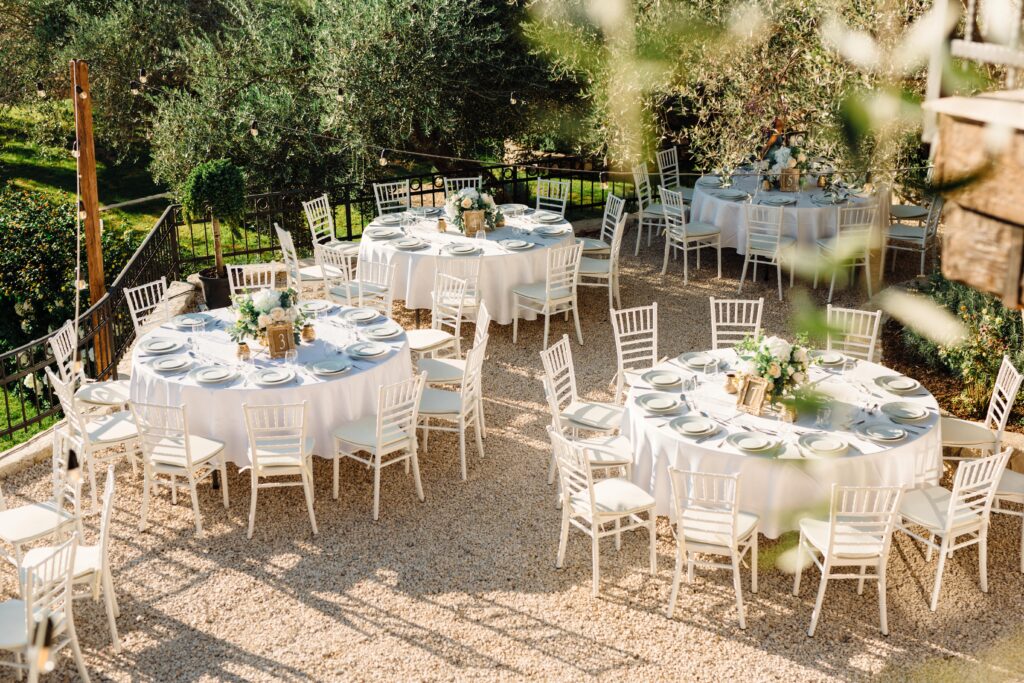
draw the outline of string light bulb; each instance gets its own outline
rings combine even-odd
[[[339,86],[336,93],[335,98],[338,102],[344,102],[344,89],[340,86]]]
[[[80,155],[79,144],[77,140],[72,143],[73,145],[71,151],[72,157],[77,159]]]
[[[79,99],[85,100],[88,96],[87,92],[79,85],[75,85],[75,91]]]
[[[37,85],[36,93],[39,98],[44,98],[46,95],[46,91],[43,82],[39,81]]]
[[[130,91],[133,96],[139,96],[141,88],[141,82],[134,80],[130,84]]]
[[[388,165],[388,160],[386,156],[386,149],[382,149],[378,164],[383,167]]]
[[[87,214],[84,202],[85,201],[79,200],[78,205],[78,215],[79,219],[83,221],[87,219]]]
[[[255,138],[259,135],[258,121],[254,118],[251,122],[249,129],[250,135]]]
[[[145,68],[140,68],[138,71],[138,80],[140,84],[146,84],[148,80],[148,76]]]
[[[513,106],[517,105],[518,101],[514,92],[514,91],[510,93],[510,104]]]

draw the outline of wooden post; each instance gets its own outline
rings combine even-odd
[[[84,222],[89,283],[90,305],[95,305],[106,293],[105,287],[96,166],[91,107],[91,94],[88,76],[89,68],[87,62],[75,59],[70,61],[71,79],[71,95],[75,117],[76,136],[79,153],[78,161],[79,189],[82,205],[75,210],[85,210]],[[96,313],[93,320],[96,367],[99,373],[103,372],[111,362],[110,339],[107,322]]]

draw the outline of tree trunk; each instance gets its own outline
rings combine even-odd
[[[219,277],[226,277],[226,268],[224,261],[222,247],[220,224],[216,216],[212,216],[212,223],[215,254],[215,266]]]

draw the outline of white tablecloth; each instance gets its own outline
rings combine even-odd
[[[186,406],[190,432],[225,442],[227,458],[240,467],[249,465],[248,443],[242,404],[281,404],[308,401],[309,435],[314,437],[316,454],[329,453],[333,451],[332,430],[344,422],[375,414],[379,386],[401,381],[412,376],[412,361],[405,333],[387,342],[392,350],[380,361],[358,361],[352,370],[337,377],[321,378],[303,369],[292,382],[280,387],[263,387],[250,383],[246,378],[248,364],[241,366],[242,376],[233,382],[221,385],[201,385],[189,374],[168,376],[154,371],[148,364],[155,356],[142,354],[141,343],[136,343],[132,358],[131,397],[133,401]],[[341,358],[336,349],[356,340],[332,323],[336,315],[345,309],[338,308],[316,323],[317,341],[299,346],[299,363],[306,364],[331,357]],[[228,336],[227,328],[234,319],[228,308],[210,311],[216,319],[199,338],[201,360],[236,364],[235,345]],[[191,334],[166,324],[144,336],[143,340],[155,336],[186,341]],[[270,360],[258,345],[250,341],[257,367],[283,364],[282,360]],[[187,343],[180,353],[189,353]]]
[[[714,473],[740,474],[740,508],[761,515],[760,532],[771,538],[797,528],[799,518],[810,515],[827,516],[832,484],[912,486],[926,474],[940,471],[941,443],[937,403],[924,388],[915,396],[893,396],[875,384],[875,377],[896,374],[879,365],[862,361],[842,375],[829,375],[819,368],[811,368],[811,382],[823,379],[816,387],[833,397],[833,430],[852,445],[848,453],[842,457],[826,458],[802,453],[795,443],[800,434],[816,430],[814,416],[799,419],[795,425],[786,425],[772,416],[755,417],[737,413],[734,396],[723,391],[724,375],[706,379],[703,373],[696,373],[701,382],[697,390],[686,393],[699,409],[730,424],[719,428],[718,435],[699,444],[666,426],[670,418],[651,418],[636,402],[637,397],[653,390],[647,387],[634,387],[627,398],[621,431],[634,445],[633,481],[655,495],[658,515],[671,515],[673,509],[669,467]],[[931,412],[928,418],[903,440],[890,447],[875,443],[844,428],[850,420],[870,419],[886,423],[887,419],[879,413],[870,418],[858,410],[862,406],[899,400],[919,403]],[[784,452],[775,458],[744,454],[722,441],[725,435],[742,430],[741,425],[766,428],[782,436],[787,445]],[[660,366],[686,376],[695,374],[674,359]],[[724,359],[735,363],[736,353],[730,350],[714,352]]]
[[[759,179],[755,176],[736,177],[732,186],[751,195],[754,202],[767,197],[788,197],[796,199],[796,204],[784,207],[783,235],[796,238],[801,246],[812,246],[815,240],[835,234],[838,212],[836,206],[820,206],[812,201],[812,196],[821,195],[822,189],[813,186],[804,191],[793,193],[759,191]],[[716,195],[718,188],[705,186],[698,182],[695,186],[690,215],[690,221],[713,224],[721,229],[722,246],[735,248],[739,254],[745,254],[746,228],[745,206],[749,201],[724,199]],[[848,206],[871,201],[866,199],[851,199]]]
[[[512,324],[514,316],[512,288],[521,284],[544,281],[546,274],[546,254],[549,247],[575,239],[568,220],[553,224],[554,227],[568,227],[570,232],[564,237],[545,238],[532,233],[532,229],[541,226],[524,217],[506,218],[507,225],[487,234],[487,240],[466,237],[449,221],[447,233],[439,233],[436,228],[436,218],[428,219],[405,229],[407,234],[416,236],[429,243],[429,247],[416,251],[405,251],[394,248],[392,240],[375,240],[364,237],[361,242],[360,259],[382,260],[396,265],[394,298],[404,300],[407,309],[430,309],[435,272],[440,259],[462,259],[473,258],[481,260],[479,286],[483,300],[494,321],[499,324]],[[483,252],[468,256],[453,256],[440,250],[445,244],[468,242],[480,243]],[[522,239],[537,245],[525,251],[509,251],[497,243],[503,239]],[[523,310],[523,319],[534,320],[535,314]],[[529,231],[524,235],[514,234],[516,226]]]

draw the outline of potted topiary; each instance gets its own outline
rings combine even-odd
[[[205,162],[194,168],[182,186],[180,194],[183,211],[190,219],[203,218],[208,212],[212,218],[215,259],[215,266],[199,272],[199,277],[207,305],[211,308],[218,308],[230,305],[230,291],[223,255],[221,235],[221,220],[234,230],[241,229],[245,205],[245,186],[242,171],[228,159],[218,159]]]

